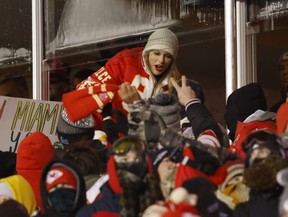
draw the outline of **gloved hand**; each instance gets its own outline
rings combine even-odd
[[[117,126],[113,120],[112,117],[112,103],[107,103],[109,104],[105,105],[103,109],[101,115],[102,113],[103,120],[102,125],[102,129],[107,135],[107,140],[111,143],[109,144],[113,144],[119,137],[118,133],[119,133]]]
[[[127,118],[125,114],[119,110],[118,109],[114,109],[113,111],[113,115],[117,116],[116,117],[116,123],[118,131],[122,133],[124,135],[128,135],[128,122]]]

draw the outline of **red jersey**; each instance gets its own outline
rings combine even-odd
[[[78,85],[76,89],[80,89],[98,84],[115,84],[119,85],[122,83],[127,82],[136,87],[142,99],[147,99],[155,95],[156,93],[168,91],[168,76],[159,84],[157,85],[156,89],[154,88],[156,85],[156,81],[148,69],[145,65],[143,58],[143,47],[137,47],[139,48],[126,49],[118,53],[114,56],[101,68]],[[119,108],[126,113],[128,109],[127,104],[123,102],[117,94],[113,97],[113,107]]]

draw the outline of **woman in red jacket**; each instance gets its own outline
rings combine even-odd
[[[127,105],[138,99],[147,99],[154,96],[160,92],[167,92],[172,86],[169,81],[172,76],[177,80],[180,78],[175,62],[177,55],[179,46],[177,36],[170,30],[165,28],[155,30],[149,37],[145,47],[139,47],[130,49],[126,49],[118,53],[113,57],[101,68],[79,84],[77,87],[78,90],[87,89],[88,94],[92,96],[93,100],[91,98],[81,101],[76,101],[75,97],[68,97],[64,95],[63,100],[64,105],[71,120],[74,121],[83,117],[87,116],[92,109],[102,109],[104,105],[112,101],[113,107],[121,110],[122,112],[127,113],[128,109]],[[93,89],[98,86],[98,89]],[[83,93],[78,91],[78,94]]]

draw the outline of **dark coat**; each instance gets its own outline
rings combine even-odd
[[[84,206],[77,212],[76,217],[90,217],[94,214],[103,211],[109,212],[117,214],[120,212],[120,208],[119,201],[121,195],[117,193],[114,192],[110,187],[107,181],[100,189],[101,193],[101,197],[100,198],[95,200],[92,204]]]
[[[186,114],[189,121],[192,127],[193,131],[194,134],[196,138],[203,132],[207,130],[211,130],[216,134],[217,138],[222,146],[226,146],[223,140],[224,136],[218,124],[218,123],[211,113],[206,107],[204,104],[198,103],[191,103],[193,104],[189,104],[186,108]]]
[[[234,212],[234,217],[277,217],[279,216],[278,211],[278,206],[279,198],[282,192],[282,189],[276,189],[278,190],[263,191],[259,191],[251,190],[250,193],[250,198],[248,202],[238,204],[235,209]]]

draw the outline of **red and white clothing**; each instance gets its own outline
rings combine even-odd
[[[223,133],[220,128],[217,122],[205,105],[201,104],[201,102],[198,98],[194,98],[189,101],[185,107],[187,119],[188,119],[190,126],[191,127],[186,128],[183,134],[192,135],[190,138],[195,139],[205,144],[208,144],[216,148],[219,148],[220,146],[224,146],[223,137]]]
[[[101,68],[78,85],[76,89],[80,89],[100,84],[114,84],[119,85],[122,83],[127,82],[136,87],[142,99],[147,99],[151,97],[160,92],[164,92],[168,91],[168,83],[169,75],[159,83],[157,84],[154,76],[151,76],[151,73],[147,67],[144,62],[143,55],[143,47],[138,48],[126,49],[118,53],[114,56]],[[126,113],[128,109],[126,104],[125,104],[116,93],[112,101],[114,107],[122,110]]]

